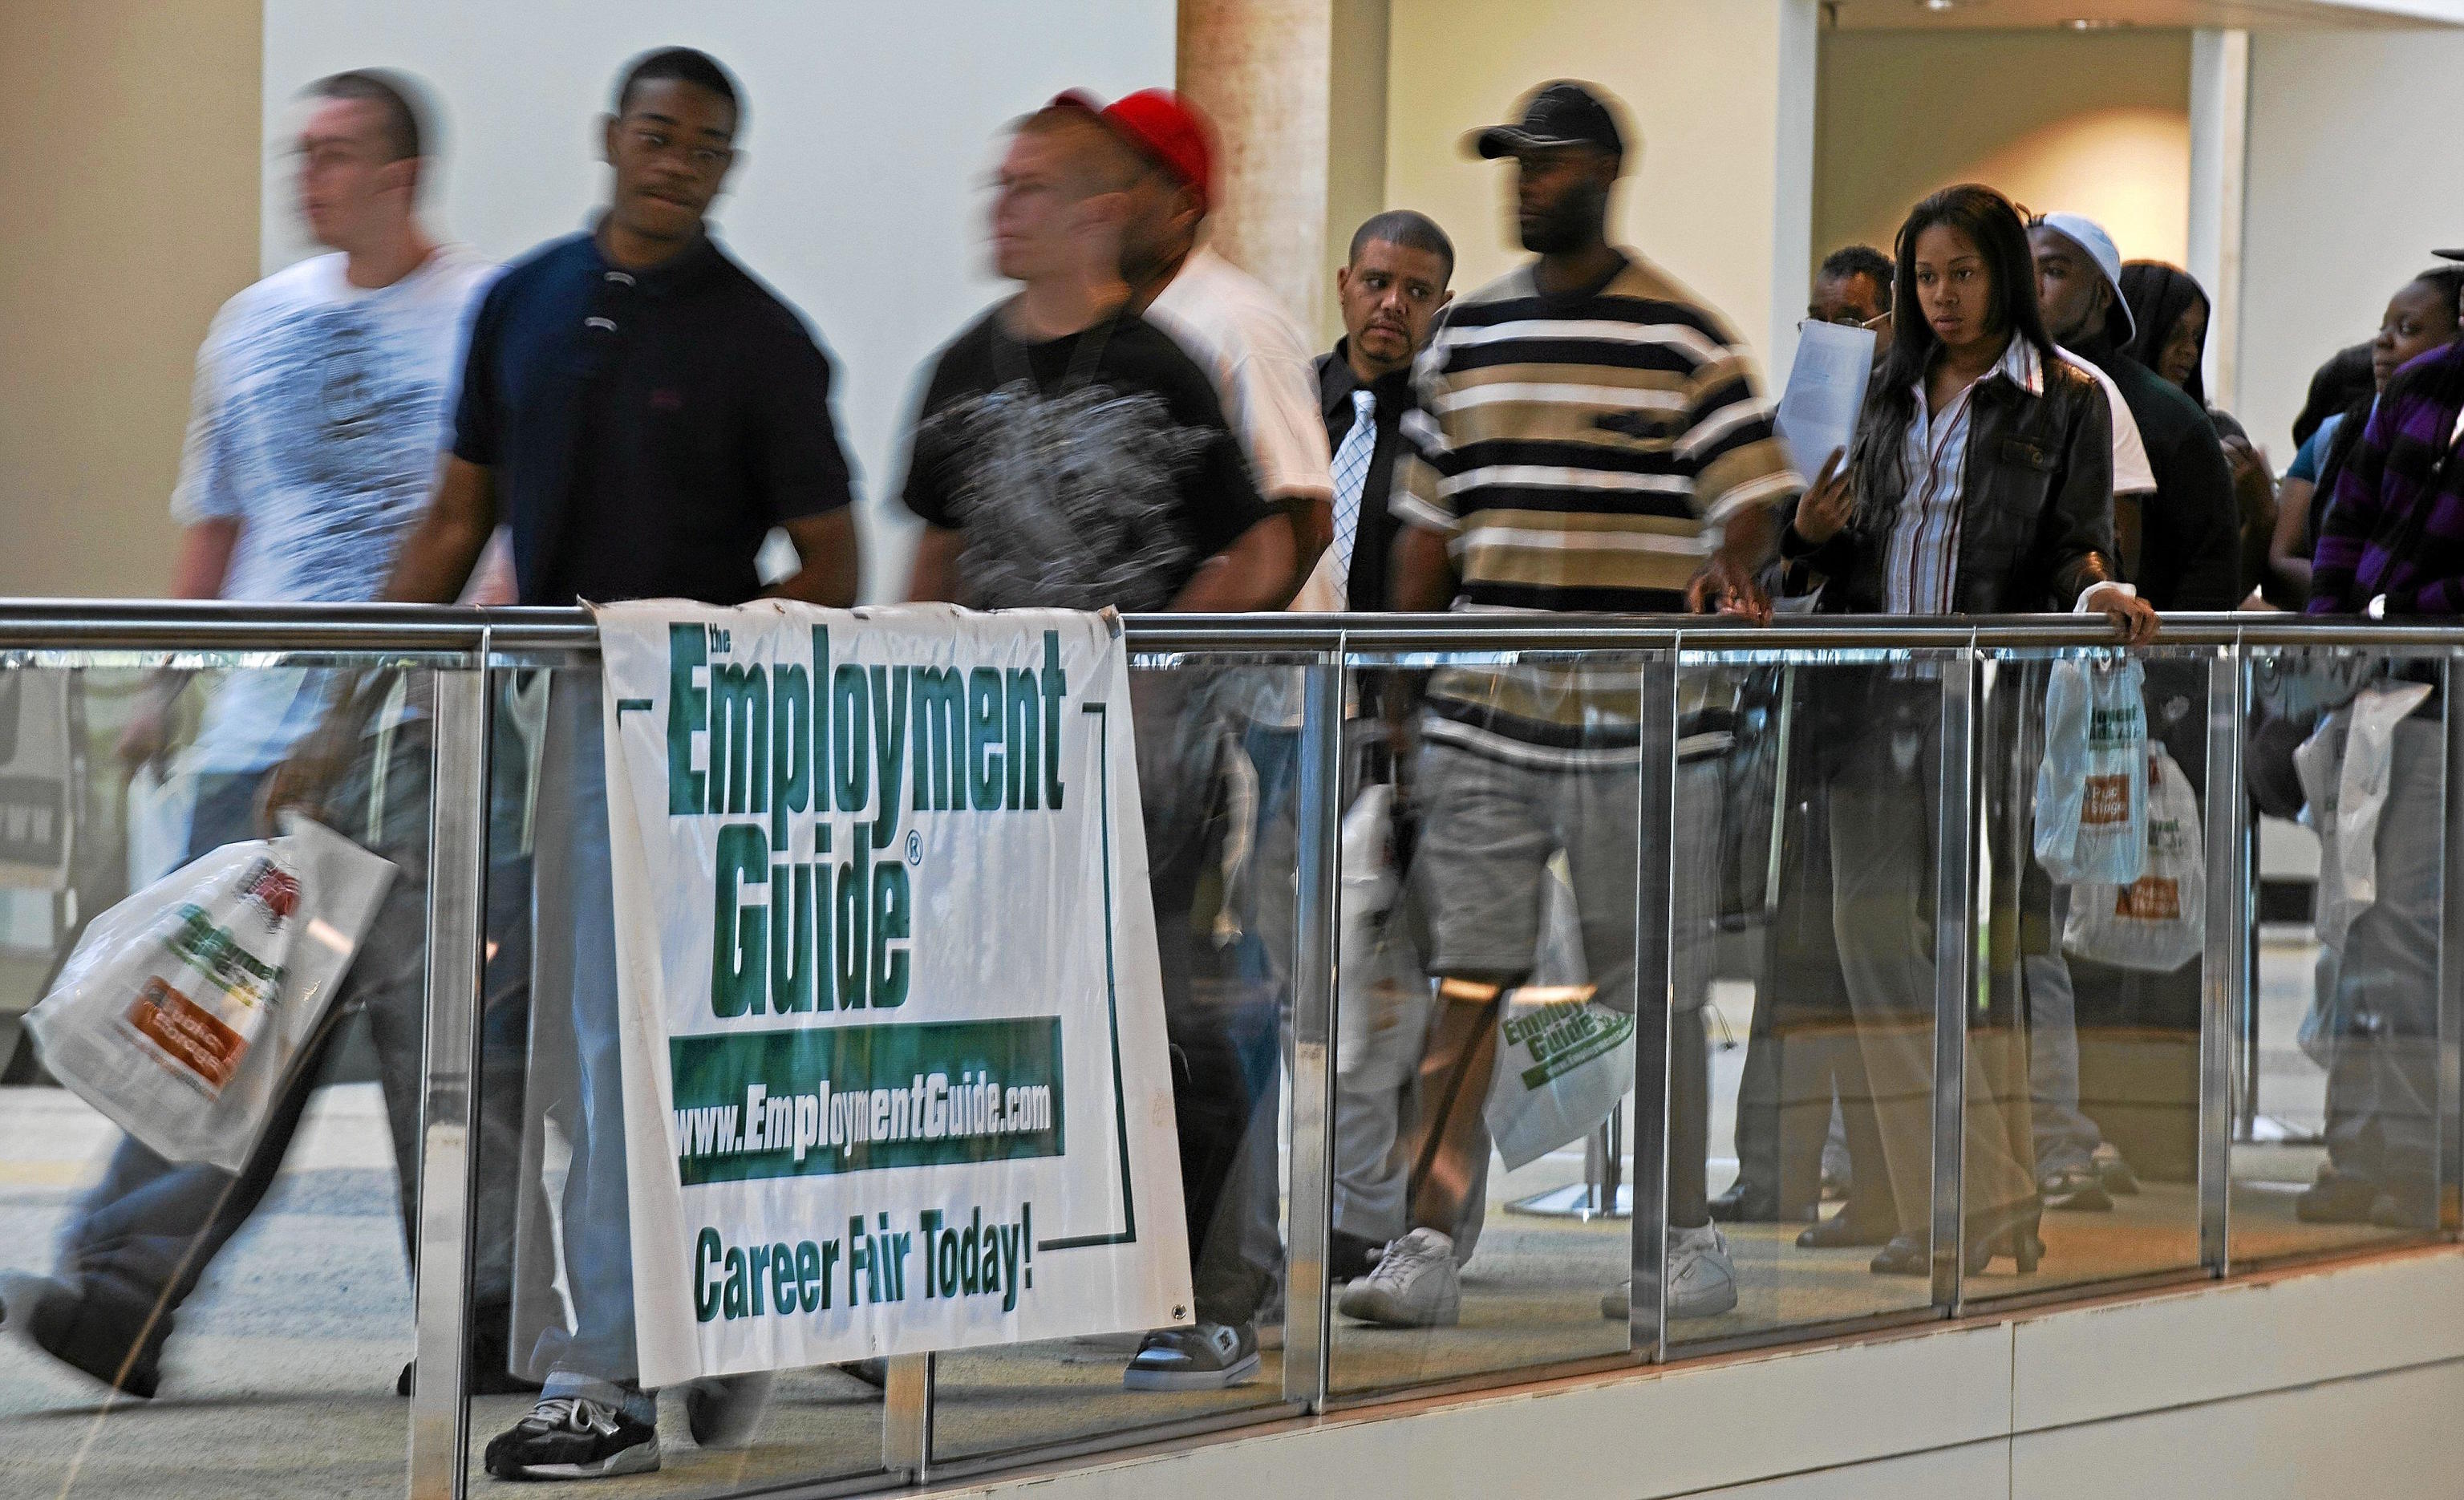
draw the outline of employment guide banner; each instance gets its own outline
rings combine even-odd
[[[1192,1300],[1158,969],[1121,638],[1113,616],[1059,611],[975,613],[936,605],[837,612],[770,601],[729,610],[665,600],[600,608],[637,1335],[644,1382],[1188,1323]]]

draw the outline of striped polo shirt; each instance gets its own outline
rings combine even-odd
[[[1529,265],[1452,304],[1415,368],[1421,408],[1404,419],[1411,450],[1397,465],[1392,509],[1402,520],[1444,535],[1460,582],[1455,609],[1646,613],[1683,610],[1684,588],[1717,546],[1725,521],[1746,507],[1774,505],[1804,487],[1773,428],[1750,356],[1722,320],[1642,257],[1625,251],[1625,264],[1602,284],[1563,297],[1543,296]],[[1638,672],[1527,666],[1508,672],[1445,671],[1431,685],[1429,734],[1518,761],[1560,765],[1632,760],[1638,747]]]

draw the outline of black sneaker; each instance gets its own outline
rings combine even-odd
[[[122,1396],[150,1400],[158,1389],[159,1368],[135,1362],[122,1340],[88,1336],[80,1343],[78,1335],[93,1331],[79,1328],[80,1302],[77,1290],[64,1282],[37,1273],[12,1269],[0,1272],[0,1335],[15,1339]]]
[[[2113,1203],[2101,1176],[2092,1166],[2079,1165],[2055,1169],[2040,1178],[2039,1192],[2047,1210],[2084,1211],[2111,1211]]]
[[[1338,1284],[1368,1275],[1375,1268],[1384,1248],[1383,1243],[1350,1234],[1338,1228],[1331,1231],[1326,1260],[1327,1274],[1330,1281]]]
[[[689,1431],[697,1445],[704,1447],[729,1447],[743,1444],[751,1435],[768,1402],[775,1378],[771,1372],[760,1372],[744,1375],[702,1378],[687,1382],[684,1401]]]
[[[661,1466],[656,1427],[637,1421],[611,1405],[582,1398],[542,1399],[517,1425],[489,1442],[483,1458],[489,1474],[506,1480],[576,1480],[654,1471]]]
[[[1142,1391],[1180,1391],[1222,1389],[1243,1382],[1259,1372],[1261,1358],[1253,1327],[1203,1323],[1188,1328],[1149,1333],[1124,1374],[1125,1388]]]

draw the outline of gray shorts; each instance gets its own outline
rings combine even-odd
[[[1540,938],[1542,883],[1551,854],[1564,850],[1590,978],[1602,1004],[1631,1013],[1636,1005],[1636,910],[1639,872],[1638,772],[1632,765],[1563,770],[1511,764],[1441,740],[1424,740],[1419,754],[1415,789],[1422,819],[1413,871],[1433,924],[1429,970],[1436,975],[1524,975],[1533,967]],[[1717,773],[1712,763],[1698,761],[1678,767],[1673,951],[1678,1008],[1697,1008],[1707,996],[1721,818]]]

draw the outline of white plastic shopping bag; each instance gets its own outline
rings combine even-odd
[[[2142,874],[2127,886],[2085,882],[2075,889],[2063,940],[2065,950],[2076,957],[2127,969],[2167,974],[2200,956],[2205,938],[2205,849],[2197,796],[2172,756],[2159,743],[2147,756],[2147,851]]]
[[[1635,1016],[1596,1002],[1590,986],[1576,906],[1561,857],[1551,860],[1543,885],[1540,942],[1531,980],[1511,993],[1501,1019],[1495,1070],[1485,1114],[1497,1150],[1511,1170],[1594,1131],[1633,1088]]]
[[[2428,684],[2371,686],[2322,720],[2318,730],[2295,751],[2295,765],[2306,798],[2302,819],[2321,838],[2321,860],[2314,922],[2321,943],[2340,948],[2353,920],[2375,902],[2375,837],[2389,787],[2395,727],[2431,695]]]
[[[1397,1088],[1419,1070],[1433,1001],[1421,958],[1397,910],[1401,884],[1392,862],[1392,786],[1374,784],[1363,788],[1344,816],[1340,838],[1340,912],[1336,1071],[1346,1087],[1359,1092]]]
[[[2143,772],[2147,747],[2143,668],[2136,660],[2102,661],[2063,658],[2052,666],[2045,706],[2046,749],[2036,776],[2034,853],[2046,873],[2057,883],[2126,886],[2140,878],[2147,849],[2145,779]]]
[[[392,864],[296,814],[278,838],[224,845],[121,901],[92,922],[50,991],[25,1021],[53,1074],[142,1143],[165,1158],[239,1171],[267,1121],[280,1078],[323,1015],[395,871]]]

